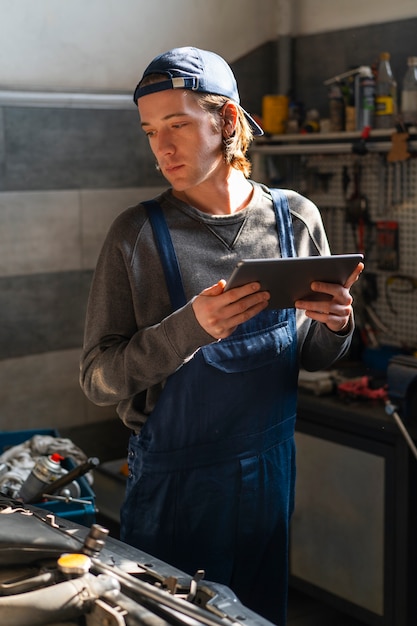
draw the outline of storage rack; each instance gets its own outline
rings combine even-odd
[[[410,156],[404,160],[392,161],[389,157],[392,151],[395,129],[381,131],[373,130],[365,141],[359,133],[313,133],[306,135],[281,135],[256,140],[250,149],[253,179],[271,186],[293,189],[312,200],[320,209],[333,254],[358,251],[360,241],[358,224],[349,219],[349,201],[355,193],[355,173],[359,171],[360,189],[366,200],[366,218],[363,225],[365,264],[365,275],[353,289],[357,314],[373,333],[367,337],[372,347],[385,345],[415,350],[417,346],[417,323],[416,319],[417,293],[417,137],[411,133],[405,145]],[[398,226],[398,263],[384,266],[381,262],[381,249],[376,226],[378,222],[395,222]]]

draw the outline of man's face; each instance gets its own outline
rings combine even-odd
[[[185,90],[166,90],[144,96],[137,101],[142,127],[149,140],[150,146],[162,173],[176,191],[185,191],[196,188],[213,179],[216,173],[224,171],[225,166],[222,150],[222,130],[214,127],[213,118],[199,106],[193,94]]]

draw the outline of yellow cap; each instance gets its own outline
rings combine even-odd
[[[65,574],[80,575],[84,574],[88,572],[91,566],[91,559],[86,555],[77,553],[73,554],[69,553],[65,553],[59,557],[57,563],[60,570]]]

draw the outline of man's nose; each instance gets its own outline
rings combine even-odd
[[[162,156],[173,153],[175,149],[170,133],[162,131],[158,133],[157,140],[156,151],[157,149],[157,155]]]

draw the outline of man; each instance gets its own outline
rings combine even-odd
[[[250,164],[245,155],[253,135],[263,131],[240,105],[236,81],[228,64],[215,53],[188,47],[172,50],[153,59],[134,92],[143,128],[159,168],[171,187],[153,202],[128,209],[114,221],[99,257],[89,301],[81,366],[81,384],[87,396],[97,404],[117,404],[120,417],[132,431],[128,457],[130,475],[121,516],[121,539],[193,575],[199,569],[205,569],[207,579],[229,585],[244,604],[282,626],[286,617],[288,531],[293,506],[295,471],[294,433],[299,365],[311,370],[327,367],[347,352],[353,331],[352,300],[349,290],[364,267],[360,264],[345,285],[314,283],[314,290],[333,296],[318,302],[299,301],[293,309],[275,310],[268,308],[269,295],[256,282],[224,292],[225,281],[240,258],[329,254],[329,247],[317,207],[294,191],[276,192],[275,203],[267,187],[249,180]]]

